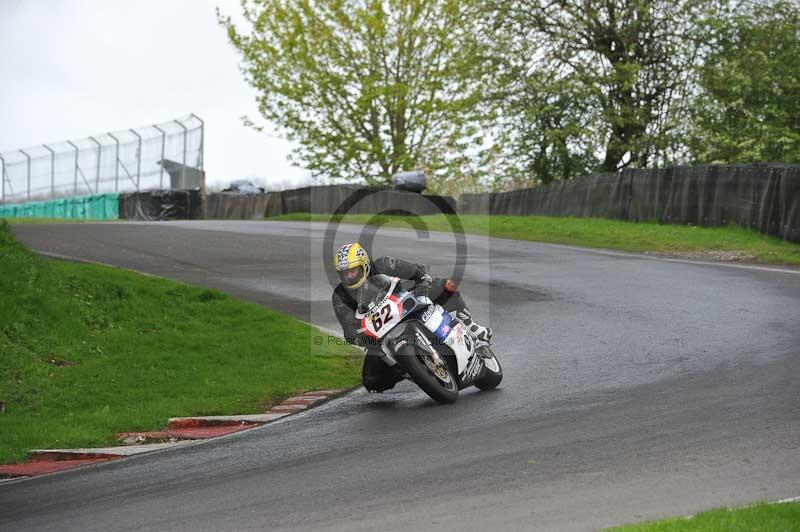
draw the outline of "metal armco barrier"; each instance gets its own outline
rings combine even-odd
[[[459,197],[459,214],[492,214],[597,217],[633,221],[658,221],[662,223],[691,224],[702,226],[740,225],[793,242],[800,242],[800,165],[772,164],[749,164],[745,165],[712,165],[651,170],[625,170],[617,174],[604,174],[581,177],[534,188],[500,193],[464,194]]]

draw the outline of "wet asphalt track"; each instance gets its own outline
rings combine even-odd
[[[619,523],[692,512],[710,507],[800,496],[800,274],[670,262],[532,243],[469,237],[462,288],[476,315],[496,328],[495,344],[507,374],[498,392],[466,391],[454,406],[438,407],[407,382],[383,395],[354,394],[289,420],[213,442],[24,481],[0,484],[0,530],[188,530],[592,530]],[[145,224],[23,225],[13,230],[34,249],[113,264],[223,290],[326,327],[335,327],[320,258],[324,224],[207,221]],[[456,256],[452,236],[434,233],[420,238],[412,232],[382,229],[375,236],[374,255],[395,254],[428,262],[440,276],[452,271]],[[361,227],[341,226],[336,241],[360,238]]]

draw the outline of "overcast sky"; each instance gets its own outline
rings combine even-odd
[[[292,166],[285,160],[292,147],[287,141],[242,126],[240,116],[258,117],[253,90],[245,84],[239,69],[239,54],[228,44],[224,29],[217,24],[215,6],[232,15],[239,13],[239,0],[0,0],[0,152],[161,122],[194,113],[206,121],[205,166],[209,183],[224,184],[235,178],[259,177],[272,184],[301,182],[308,173]]]

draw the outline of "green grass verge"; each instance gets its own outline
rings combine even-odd
[[[337,218],[344,223],[370,224],[389,227],[422,228],[437,231],[451,231],[451,222],[459,223],[465,232],[504,238],[638,252],[654,252],[672,254],[715,252],[736,252],[743,260],[766,263],[800,265],[800,244],[791,243],[737,226],[713,228],[679,225],[664,225],[656,223],[638,223],[591,218],[519,216],[460,215],[456,217],[441,215],[416,217],[379,215],[349,215]],[[280,221],[328,221],[333,218],[329,215],[297,213],[266,219]]]
[[[704,512],[688,518],[676,518],[606,529],[610,532],[749,532],[783,532],[800,531],[800,502],[774,504],[761,504],[732,510],[721,509]]]
[[[29,449],[40,448],[94,446],[114,443],[115,432],[160,429],[169,417],[202,414],[262,413],[264,406],[299,391],[356,385],[359,381],[360,360],[353,349],[332,345],[314,346],[313,339],[319,331],[293,318],[216,292],[114,268],[47,260],[32,253],[15,241],[7,225],[0,223],[0,399],[6,403],[6,413],[0,413],[0,464],[24,460]]]

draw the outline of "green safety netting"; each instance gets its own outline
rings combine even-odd
[[[0,218],[57,218],[103,220],[119,219],[119,193],[109,193],[105,194],[56,199],[43,201],[33,201],[20,204],[0,204]]]

